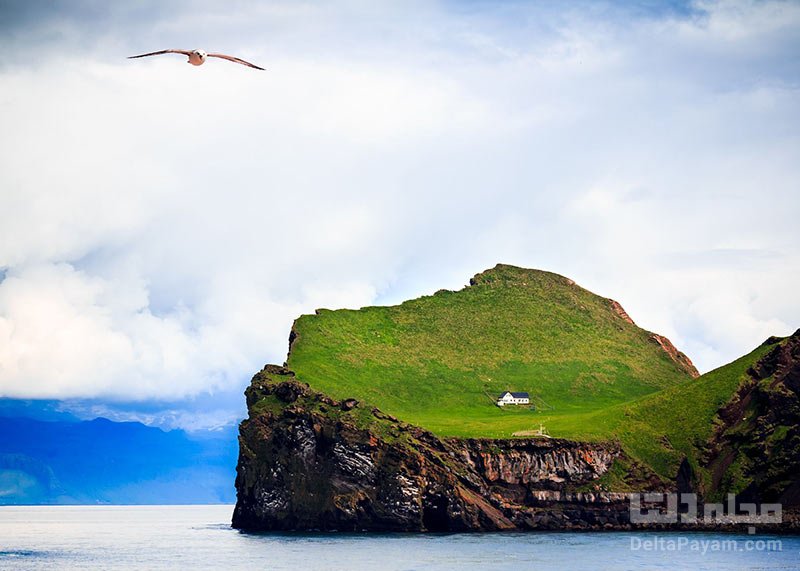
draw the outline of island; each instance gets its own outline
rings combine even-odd
[[[766,523],[760,528],[796,532],[800,527],[800,331],[786,338],[771,337],[746,356],[701,376],[690,360],[665,337],[638,327],[618,302],[596,295],[558,274],[501,264],[477,275],[461,291],[442,291],[394,306],[367,307],[357,310],[322,310],[297,318],[289,336],[289,355],[284,365],[268,365],[255,375],[245,393],[249,416],[241,423],[233,527],[253,531],[428,531],[577,530],[703,527],[729,529],[725,521],[639,523],[631,518],[631,496],[641,493],[695,494],[702,509],[735,498],[730,517],[750,502],[782,505],[782,524]],[[524,393],[513,406],[498,406],[499,397]]]

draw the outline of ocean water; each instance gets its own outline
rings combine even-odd
[[[413,534],[245,534],[229,528],[232,506],[40,506],[32,507],[0,507],[0,570],[88,569],[119,570],[213,569],[218,570],[422,570],[512,570],[586,569],[609,570],[635,569],[750,570],[800,569],[800,538],[794,537],[705,534],[605,533]]]

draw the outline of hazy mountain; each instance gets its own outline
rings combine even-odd
[[[67,413],[59,413],[50,403],[4,400],[0,408],[0,504],[99,503],[212,503],[233,502],[236,455],[235,426],[222,430],[191,433],[180,430],[165,431],[136,422],[115,422],[102,418],[81,422]]]

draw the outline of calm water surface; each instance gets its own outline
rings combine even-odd
[[[396,534],[244,534],[229,528],[232,506],[49,506],[45,507],[0,507],[0,569],[18,570],[71,569],[135,570],[189,569],[252,570],[256,569],[327,570],[400,570],[601,569],[686,569],[745,570],[800,569],[800,538],[789,537],[701,534],[610,533],[537,533],[433,535]],[[781,551],[762,549],[746,542],[774,540],[781,540]],[[725,547],[719,541],[730,541]]]

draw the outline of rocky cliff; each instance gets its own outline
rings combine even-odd
[[[618,462],[632,463],[615,444],[581,443],[558,439],[442,439],[351,399],[337,402],[297,381],[290,370],[269,365],[256,376],[246,393],[251,416],[242,423],[237,481],[238,500],[233,519],[234,527],[253,530],[430,531],[502,530],[540,528],[616,528],[628,525],[627,494],[603,491],[602,478]],[[642,470],[652,488],[656,478]]]
[[[285,367],[269,365],[256,375],[246,391],[249,416],[240,426],[240,452],[236,483],[238,499],[232,526],[248,530],[492,531],[534,529],[631,529],[628,492],[632,491],[705,492],[709,500],[720,501],[728,491],[740,494],[739,501],[782,502],[785,523],[772,530],[797,532],[800,479],[800,331],[787,340],[769,339],[774,348],[748,370],[749,379],[719,411],[713,439],[701,446],[702,468],[713,473],[712,490],[698,490],[693,472],[685,460],[673,479],[665,480],[627,455],[619,445],[606,442],[580,442],[552,438],[474,439],[441,438],[350,398],[339,402],[310,388]]]

